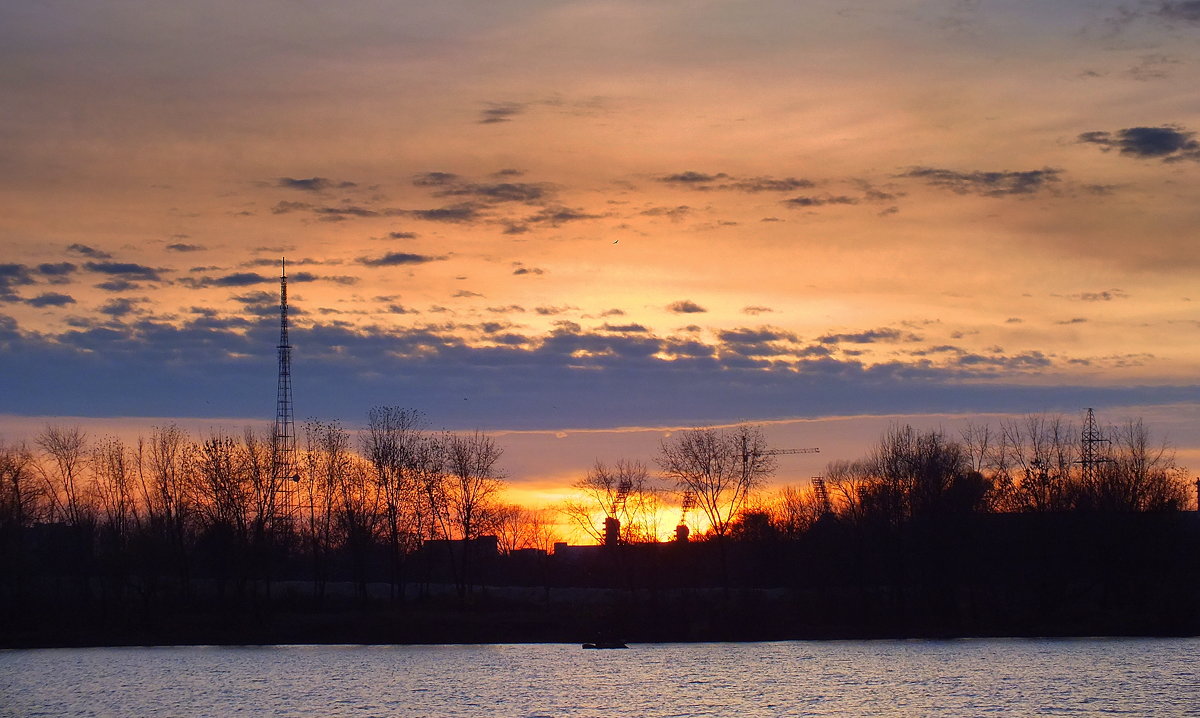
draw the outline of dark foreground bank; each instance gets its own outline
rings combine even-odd
[[[535,556],[476,555],[472,560],[471,582],[428,555],[425,565],[409,564],[403,580],[383,580],[348,565],[318,578],[254,578],[214,563],[162,564],[154,571],[136,571],[110,563],[71,563],[71,553],[28,553],[40,560],[7,570],[0,595],[0,646],[50,646],[200,644],[584,642],[607,638],[635,642],[987,636],[1200,636],[1200,521],[1194,513],[1163,514],[970,516],[958,522],[865,529],[828,522],[795,541],[761,536],[755,540],[593,547]]]

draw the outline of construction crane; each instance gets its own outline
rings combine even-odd
[[[630,493],[633,487],[633,481],[629,478],[624,478],[619,482],[607,516],[604,522],[604,546],[615,546],[621,542],[620,534],[621,524],[618,514],[624,510]]]
[[[688,514],[695,505],[696,497],[695,493],[691,488],[684,491],[681,503],[681,516],[680,521],[675,530],[675,537],[678,542],[687,542],[690,532],[686,522]]]
[[[743,477],[749,472],[751,457],[805,454],[819,453],[819,447],[776,449],[751,449],[748,437],[742,436],[740,456]],[[689,511],[696,505],[696,496],[694,490],[688,489],[683,494],[681,506],[681,518],[679,524],[676,528],[676,541],[687,542],[690,532],[686,522]]]
[[[814,476],[811,480],[815,497],[821,510],[821,516],[826,516],[832,514],[832,508],[827,488],[823,477],[819,476]]]

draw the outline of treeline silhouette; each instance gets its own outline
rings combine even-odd
[[[1109,428],[1091,442],[1102,450],[1085,463],[1080,431],[1062,417],[1038,416],[966,428],[958,437],[897,424],[863,458],[828,465],[823,493],[806,484],[763,493],[777,463],[759,427],[677,431],[660,444],[655,473],[636,460],[600,461],[575,484],[576,498],[552,510],[504,503],[500,446],[482,433],[428,432],[418,411],[377,406],[359,432],[317,419],[304,423],[295,474],[280,477],[270,436],[251,431],[194,439],[175,426],[157,427],[131,445],[111,436],[92,441],[78,429],[50,425],[29,444],[0,445],[0,628],[6,645],[208,642],[579,640],[599,636],[657,640],[888,636],[1200,633],[1200,533],[1187,474],[1139,419]],[[690,508],[707,530],[660,543],[665,514]],[[555,533],[561,518],[592,534],[598,546],[566,547]]]

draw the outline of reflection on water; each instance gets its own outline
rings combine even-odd
[[[223,716],[238,715],[311,716],[597,716],[879,716],[1070,715],[1200,716],[1200,682],[1194,664],[1200,639],[1008,640],[810,642],[634,645],[627,651],[587,651],[573,645],[200,647],[21,650],[0,652],[0,716]]]

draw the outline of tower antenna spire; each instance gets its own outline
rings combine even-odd
[[[294,422],[291,377],[291,347],[288,333],[289,327],[287,293],[286,258],[282,258],[280,282],[280,337],[278,345],[278,374],[276,415],[272,443],[272,476],[275,489],[275,516],[288,525],[298,517],[298,478],[296,454],[296,439]]]

